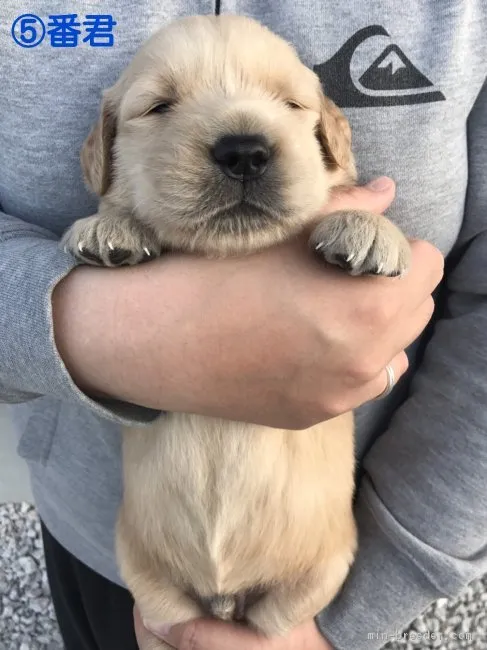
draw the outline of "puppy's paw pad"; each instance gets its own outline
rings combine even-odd
[[[127,261],[132,256],[132,251],[126,249],[114,248],[109,250],[108,255],[110,263],[114,265],[120,265]]]
[[[353,269],[353,265],[349,258],[342,254],[335,254],[333,257],[333,264],[339,266],[343,269],[348,271],[352,271]]]
[[[406,273],[410,263],[410,246],[404,234],[391,222],[385,217],[358,211],[341,211],[325,217],[312,234],[309,243],[316,254],[328,263],[342,268],[352,275],[373,275],[391,277],[397,277]]]

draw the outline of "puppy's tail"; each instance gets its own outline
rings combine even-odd
[[[262,588],[255,588],[232,595],[222,594],[216,594],[210,597],[200,599],[202,605],[209,616],[226,621],[244,621],[246,609],[257,602],[267,591]]]
[[[209,614],[213,617],[222,620],[229,621],[234,619],[237,608],[237,597],[232,595],[216,595],[206,599],[205,604]]]

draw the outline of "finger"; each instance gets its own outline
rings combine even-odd
[[[409,242],[411,247],[411,262],[409,271],[401,280],[400,285],[385,278],[373,278],[376,286],[380,281],[392,294],[397,293],[398,286],[403,296],[407,295],[410,301],[406,303],[408,309],[414,308],[420,305],[427,295],[432,293],[442,280],[444,271],[444,258],[440,251],[427,241],[419,240],[414,240]],[[375,213],[381,213],[389,207],[395,197],[395,182],[386,176],[376,179],[367,185],[335,190],[323,210],[323,214],[330,214],[338,210],[351,209],[366,210]]]
[[[391,178],[384,176],[376,179],[367,185],[348,188],[343,188],[332,191],[330,199],[323,208],[323,214],[330,214],[338,210],[351,209],[365,210],[379,214],[386,210],[394,200],[395,194],[395,183]]]
[[[363,276],[355,279],[360,281],[362,290],[376,305],[378,296],[380,296],[380,303],[391,306],[395,305],[400,308],[392,311],[399,322],[403,321],[418,310],[424,308],[425,303],[429,300],[442,280],[444,271],[444,257],[436,247],[424,240],[415,240],[410,242],[411,250],[411,262],[408,272],[399,278]],[[338,273],[336,277],[349,278]],[[406,347],[402,344],[401,349]]]
[[[142,622],[138,609],[134,606],[134,627],[137,643],[140,650],[164,650],[164,648],[170,649],[168,648],[172,647],[166,644],[146,629]]]
[[[366,384],[359,392],[356,398],[360,400],[354,407],[355,409],[360,405],[373,400],[379,399],[388,387],[388,373],[384,367],[374,379]],[[406,354],[403,350],[393,358],[388,365],[390,366],[393,376],[393,384],[395,387],[408,368],[409,362]]]
[[[400,378],[405,374],[408,368],[409,364],[407,356],[404,350],[417,340],[424,330],[430,321],[434,310],[434,301],[430,296],[409,318],[405,328],[401,326],[401,333],[396,346],[396,353],[389,365],[391,365],[395,376],[395,385],[399,382]],[[385,390],[387,383],[387,373],[385,370],[386,363],[383,369],[377,374],[375,378],[356,391],[353,409],[367,402],[375,399]]]
[[[442,280],[444,272],[444,258],[440,251],[429,242],[422,240],[415,240],[410,242],[411,250],[411,263],[409,271],[400,282],[404,281],[403,288],[410,297],[410,306],[416,307],[420,306],[428,294],[432,294]]]
[[[264,638],[249,629],[239,625],[208,619],[198,619],[185,624],[174,625],[163,638],[169,645],[181,650],[262,650]]]
[[[396,386],[400,379],[406,372],[409,366],[408,356],[403,350],[391,360],[388,366],[390,371],[390,375],[385,368],[380,372],[374,383],[376,383],[372,394],[375,396],[371,399],[379,399],[387,391],[391,391]]]
[[[435,304],[432,297],[428,296],[421,305],[406,317],[403,325],[394,334],[396,337],[396,343],[395,350],[393,346],[392,351],[398,353],[402,350],[406,349],[419,338],[430,322],[435,308]]]

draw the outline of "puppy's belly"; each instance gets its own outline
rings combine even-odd
[[[133,554],[129,565],[139,564],[137,569],[155,575],[165,572],[177,586],[205,597],[221,594],[235,594],[255,587],[296,580],[309,569],[336,556],[355,534],[351,507],[354,459],[352,414],[347,414],[304,431],[285,431],[184,414],[171,414],[158,420],[149,428],[127,429],[124,433],[124,489],[122,534],[131,536],[124,548]]]

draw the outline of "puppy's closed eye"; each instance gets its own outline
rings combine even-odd
[[[172,100],[163,100],[153,105],[144,115],[161,114],[166,114],[174,107],[176,102]]]
[[[286,100],[285,102],[288,107],[294,110],[306,110],[306,107],[294,100]]]

